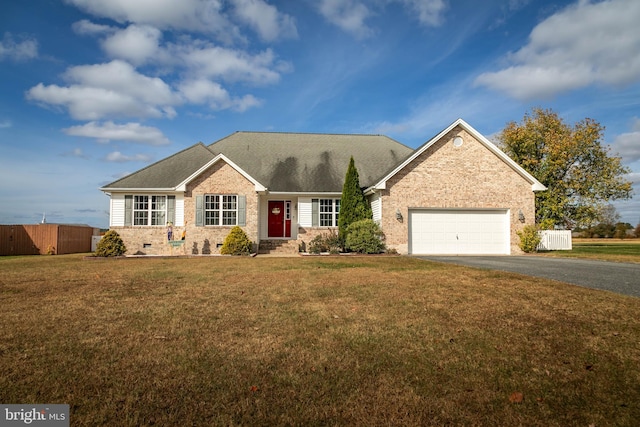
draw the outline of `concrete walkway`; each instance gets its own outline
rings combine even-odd
[[[591,288],[609,291],[632,296],[640,297],[640,264],[621,263],[591,260],[564,258],[554,258],[538,256],[417,256],[417,258],[438,262],[451,263],[478,268],[513,272],[536,277],[540,277]]]

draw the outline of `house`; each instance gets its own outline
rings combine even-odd
[[[415,150],[385,136],[284,133],[266,132],[237,132],[208,146],[199,143],[101,188],[110,198],[110,227],[121,235],[130,253],[149,254],[215,254],[233,226],[240,225],[250,238],[265,251],[273,250],[297,252],[300,245],[306,244],[317,235],[337,228],[342,187],[350,157],[354,157],[361,184],[372,207],[374,219],[379,222],[386,236],[387,246],[405,254],[520,254],[518,233],[525,225],[534,223],[535,211],[534,192],[546,189],[543,185],[462,119],[458,119],[437,135]],[[173,240],[179,240],[185,233],[184,244],[174,242],[168,245],[167,223],[172,224]]]

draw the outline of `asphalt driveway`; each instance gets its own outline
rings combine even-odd
[[[591,288],[610,291],[633,296],[640,297],[640,264],[620,263],[579,259],[541,257],[543,256],[416,256],[419,258],[432,261],[458,264],[472,267],[513,272],[536,277],[540,277]]]

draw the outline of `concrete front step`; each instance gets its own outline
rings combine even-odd
[[[299,243],[295,240],[263,240],[259,242],[258,254],[297,254],[299,251]]]

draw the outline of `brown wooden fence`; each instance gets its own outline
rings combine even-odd
[[[11,255],[64,254],[91,252],[91,239],[94,234],[99,234],[99,230],[88,226],[56,224],[38,224],[34,225],[0,225],[0,256]]]

